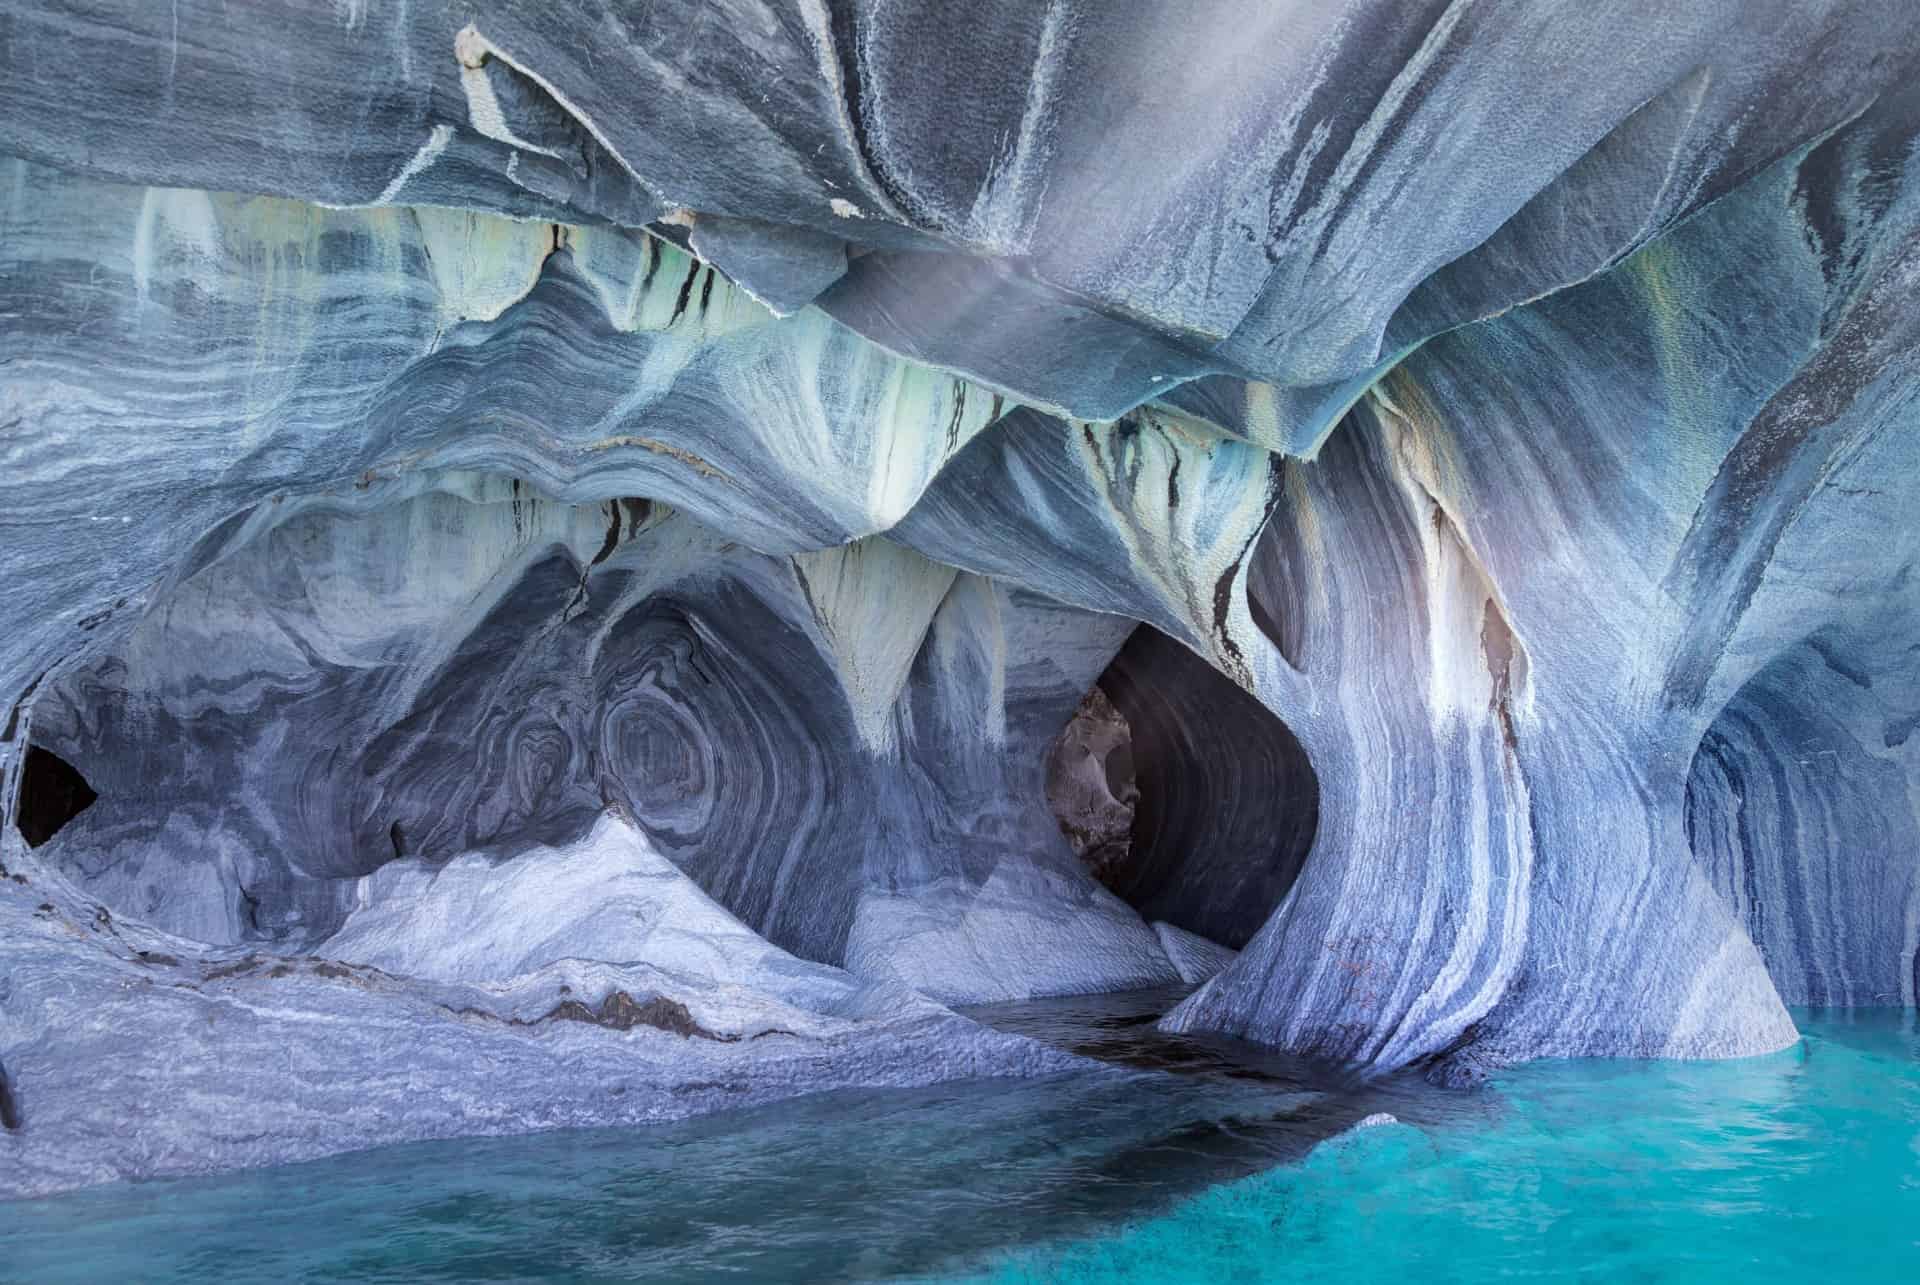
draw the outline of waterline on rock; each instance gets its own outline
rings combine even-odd
[[[1348,1087],[1289,1078],[1275,1066],[1227,1061],[1184,1074],[1113,1068],[1022,1082],[973,1081],[915,1090],[850,1091],[667,1126],[413,1144],[244,1174],[104,1188],[0,1207],[8,1274],[45,1283],[120,1275],[185,1282],[216,1273],[262,1279],[468,1279],[482,1276],[655,1281],[847,1279],[1191,1281],[1265,1277],[1279,1266],[1306,1279],[1383,1280],[1559,1279],[1575,1268],[1612,1279],[1759,1279],[1796,1271],[1883,1279],[1920,1252],[1920,1040],[1911,1014],[1798,1011],[1806,1041],[1789,1053],[1729,1062],[1546,1062],[1505,1072],[1482,1092],[1442,1092],[1408,1076]],[[1138,997],[1000,1007],[1000,1019],[1117,1054],[1153,1055]]]

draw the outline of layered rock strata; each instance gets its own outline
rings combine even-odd
[[[286,1158],[398,1137],[646,1118],[820,1086],[1054,1067],[1031,1046],[955,1019],[940,1003],[1208,979],[1165,1023],[1384,1068],[1424,1063],[1450,1079],[1539,1055],[1737,1056],[1791,1043],[1786,1003],[1914,1003],[1920,976],[1920,769],[1914,765],[1920,228],[1920,11],[1905,3],[1346,3],[1327,6],[795,3],[336,5],[30,0],[0,15],[0,790],[0,1167],[7,1190]],[[1048,752],[1095,686],[1125,725],[1134,801],[1105,747],[1073,765],[1106,886],[1075,855],[1048,805]]]

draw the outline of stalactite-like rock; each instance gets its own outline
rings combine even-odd
[[[282,202],[108,186],[9,162],[0,253],[10,297],[23,304],[0,319],[16,371],[0,395],[15,466],[0,485],[8,536],[0,557],[44,634],[9,638],[0,657],[0,677],[17,696],[51,661],[82,643],[83,623],[128,610],[197,541],[255,506],[305,492],[381,484],[424,471],[478,468],[520,477],[571,500],[640,494],[682,505],[767,550],[811,549],[883,528],[905,513],[943,460],[1001,411],[997,396],[888,356],[815,312],[782,323],[700,262],[654,237],[398,211],[334,212]],[[40,493],[37,480],[53,469],[68,481],[58,495]]]
[[[1073,415],[1117,415],[1164,383],[1212,370],[1294,386],[1339,385],[1445,329],[1491,315],[1602,271],[1752,174],[1908,81],[1917,17],[1899,0],[1614,6],[1520,0],[1478,5],[1361,0],[1304,11],[1241,0],[1142,5],[1123,14],[1080,0],[921,6],[678,0],[631,12],[590,0],[331,11],[298,4],[126,6],[107,0],[41,0],[7,16],[0,34],[0,150],[134,182],[295,196],[335,204],[453,204],[566,221],[638,225],[687,213],[756,222],[882,250],[835,289],[834,311],[891,346]],[[741,278],[794,279],[782,248],[736,260]],[[965,250],[947,267],[887,258],[892,251]],[[1577,77],[1578,91],[1545,97],[1533,86],[1555,76]],[[1806,49],[1846,75],[1802,75]],[[1124,363],[1110,358],[1122,330],[1137,336]],[[800,298],[770,287],[761,295],[782,308]],[[362,121],[347,145],[336,121]]]

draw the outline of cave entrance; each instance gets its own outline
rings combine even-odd
[[[97,800],[98,795],[81,773],[60,756],[37,745],[29,745],[24,763],[16,812],[16,825],[29,847],[38,847],[47,842],[77,815]]]
[[[1144,624],[1136,630],[1087,695],[1048,753],[1048,798],[1063,831],[1092,874],[1150,921],[1162,921],[1235,949],[1243,948],[1283,899],[1302,869],[1317,829],[1320,786],[1306,752],[1285,724],[1257,700],[1182,645]]]

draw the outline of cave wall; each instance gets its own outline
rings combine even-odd
[[[1735,688],[1700,742],[1689,780],[1687,818],[1696,858],[1746,924],[1788,1002],[1847,1006],[1915,1003],[1915,955],[1920,943],[1920,774],[1912,734],[1919,724],[1920,600],[1913,577],[1920,562],[1920,536],[1912,519],[1913,433],[1910,420],[1854,439],[1812,496],[1786,518],[1778,553],[1754,585],[1752,612],[1765,614],[1767,632],[1738,644],[1739,661],[1718,686]]]
[[[1132,844],[1131,831],[1139,796],[1132,756],[1132,732],[1125,718],[1117,711],[1098,682],[1087,693],[1047,752],[1046,782],[1049,804],[1076,857],[1102,882],[1128,860]]]
[[[923,991],[972,1001],[1161,981],[1172,975],[1151,932],[1077,868],[1044,807],[1041,749],[1125,636],[1128,621],[1058,606],[934,564],[879,539],[788,559],[753,553],[669,509],[642,501],[562,505],[515,481],[458,474],[399,504],[312,506],[177,586],[119,646],[50,684],[37,707],[35,739],[85,768],[106,798],[66,830],[43,858],[116,909],[198,941],[322,949],[383,865],[568,841],[614,807],[725,908],[775,944],[807,958],[876,974],[911,973]],[[1001,934],[983,961],[970,942],[974,931]],[[1080,953],[1045,948],[1060,933],[1079,934]]]
[[[529,1022],[560,1002],[555,965],[506,998],[243,960],[318,949],[382,894],[461,905],[461,873],[531,855],[512,885],[532,900],[561,853],[710,899],[730,947],[802,972],[850,1062],[910,1026],[953,1042],[946,1069],[1025,1064],[942,1023],[926,1001],[1164,977],[1167,947],[1078,868],[1044,808],[1043,752],[1136,621],[1165,636],[1140,726],[1259,725],[1195,678],[1204,664],[1285,726],[1319,784],[1312,844],[1288,885],[1259,864],[1277,907],[1167,1026],[1453,1077],[1532,1055],[1747,1055],[1794,1039],[1784,1000],[1910,1003],[1917,941],[1908,699],[1913,603],[1920,10],[1900,0],[1259,4],[526,3],[415,5],[26,0],[0,12],[0,572],[11,627],[0,631],[0,1056],[26,1126],[0,1135],[42,1186],[244,1155],[182,1117],[172,1158],[138,1162],[36,1132],[50,1116],[97,1140],[114,1132],[69,1072],[135,1049],[210,1104],[272,1099],[280,1081],[222,1082],[222,1065],[357,1011],[430,1026],[439,1132],[497,1126],[452,1106],[452,1069],[480,1048],[539,1078],[552,1064],[459,1013]],[[1243,796],[1295,776],[1292,751],[1193,735],[1169,911],[1201,923],[1257,865],[1234,854],[1266,824]],[[101,797],[38,850],[11,825],[30,745],[74,761]],[[309,1116],[261,1134],[267,1159],[366,1140],[291,1071]],[[173,1027],[240,1004],[247,1029],[196,1044]],[[631,1118],[571,1084],[554,1122]],[[363,1087],[406,1042],[370,1034],[353,1046]],[[135,994],[156,967],[183,969],[146,1010]],[[595,972],[593,1013],[633,980]]]
[[[1876,650],[1818,637],[1774,660],[1721,712],[1703,739],[1689,775],[1686,821],[1695,858],[1748,929],[1786,1003],[1822,1006],[1914,1005],[1916,925],[1920,920],[1920,831],[1914,802],[1920,774],[1904,746],[1913,693],[1912,650],[1903,646],[1899,664],[1871,671],[1853,668]]]
[[[18,708],[46,668],[86,647],[94,630],[135,613],[158,582],[190,572],[273,515],[262,508],[306,493],[403,487],[417,474],[475,469],[523,478],[552,496],[586,502],[638,494],[677,505],[771,553],[819,548],[882,529],[907,508],[941,459],[998,413],[995,395],[889,356],[816,312],[782,322],[706,264],[644,232],[519,223],[428,209],[331,210],[276,200],[107,184],[13,160],[0,190],[0,266],[17,307],[0,317],[0,337],[15,371],[3,394],[12,460],[0,497],[4,563],[21,618],[36,623],[0,642],[0,670]]]
[[[1378,384],[1309,462],[1284,461],[1149,412],[1112,431],[1016,416],[964,449],[894,534],[933,557],[1034,584],[1069,602],[1120,604],[1238,678],[1299,736],[1323,786],[1319,835],[1292,896],[1237,963],[1168,1020],[1176,1028],[1227,1030],[1308,1050],[1390,1063],[1437,1058],[1462,1070],[1518,1052],[1715,1054],[1780,1047],[1792,1030],[1758,950],[1691,858],[1684,823],[1687,766],[1713,718],[1756,666],[1845,609],[1848,576],[1894,576],[1906,558],[1883,534],[1911,529],[1911,310],[1900,303],[1913,246],[1912,95],[1888,97],[1848,128],[1776,166],[1604,276],[1501,318],[1430,341]],[[1050,494],[1045,516],[1024,514],[1017,496],[1041,484]],[[1857,198],[1824,195],[1834,173],[1860,174]],[[1825,580],[1790,571],[1854,548]],[[1912,645],[1903,624],[1885,645]]]
[[[633,10],[595,0],[478,0],[442,7],[352,5],[336,12],[281,0],[237,10],[191,0],[163,11],[106,0],[41,0],[10,10],[0,31],[0,150],[54,166],[144,183],[262,192],[340,205],[455,205],[564,222],[636,226],[675,215],[765,226],[772,235],[715,238],[750,251],[719,266],[774,296],[838,244],[865,248],[826,294],[828,309],[891,348],[1081,416],[1113,417],[1153,394],[1155,384],[1212,371],[1324,392],[1312,405],[1352,399],[1346,381],[1433,333],[1585,279],[1900,83],[1919,20],[1901,0],[1606,6],[1524,0],[1476,5],[1366,0],[1303,9],[1236,0],[1113,8],[1080,0],[956,7],[684,0]],[[1845,74],[1805,75],[1806,50]],[[1542,80],[1579,85],[1540,95]]]
[[[1913,497],[1912,310],[1895,300],[1911,277],[1915,241],[1912,169],[1884,164],[1913,133],[1913,95],[1885,99],[1851,128],[1759,179],[1605,276],[1501,320],[1432,341],[1384,382],[1357,421],[1381,496],[1393,480],[1409,501],[1399,563],[1432,650],[1427,724],[1453,738],[1478,725],[1490,767],[1449,805],[1447,785],[1408,781],[1401,755],[1358,852],[1368,853],[1311,916],[1313,887],[1297,891],[1287,913],[1175,1021],[1259,1030],[1262,1018],[1312,1010],[1316,985],[1343,996],[1333,1025],[1292,1017],[1301,1041],[1354,1047],[1339,1023],[1358,1011],[1386,1015],[1398,1041],[1426,1019],[1434,1054],[1507,1048],[1676,1052],[1765,1048],[1789,1036],[1760,957],[1691,861],[1684,826],[1687,764],[1730,694],[1772,656],[1855,614],[1858,596],[1904,576]],[[1415,850],[1402,867],[1376,865],[1380,834],[1427,801],[1492,827],[1492,842],[1433,899],[1354,897],[1353,877],[1397,892],[1434,858]],[[1301,620],[1297,662],[1312,678],[1324,631],[1328,526],[1278,515],[1266,538],[1295,542],[1266,615]],[[1774,855],[1816,880],[1858,879],[1878,897],[1903,901],[1915,854],[1856,863],[1877,825],[1867,818],[1861,833]],[[1433,980],[1418,988],[1378,986],[1381,945],[1433,940]],[[1825,635],[1843,661],[1912,647],[1911,625],[1886,614],[1858,633]],[[1877,157],[1871,199],[1823,207],[1813,184],[1865,156]],[[1889,972],[1911,947],[1866,926],[1856,944]],[[1326,783],[1336,779],[1307,722],[1303,736]],[[1304,878],[1331,877],[1336,863],[1315,854]],[[1466,836],[1433,849],[1464,854],[1479,846]],[[1447,579],[1480,587],[1449,604]]]

